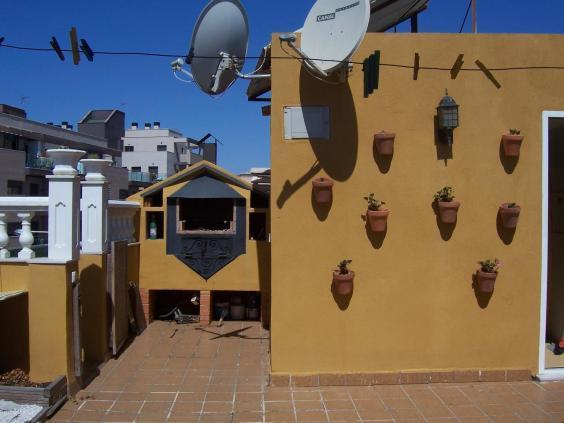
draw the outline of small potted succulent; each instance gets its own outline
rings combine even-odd
[[[353,288],[353,283],[355,274],[354,271],[348,269],[347,266],[353,261],[347,259],[340,262],[337,269],[333,271],[333,285],[337,294],[342,295],[351,295]]]
[[[502,137],[502,143],[504,154],[509,157],[515,157],[519,156],[522,143],[524,139],[524,136],[522,136],[520,130],[516,129],[510,129],[508,134],[504,134]]]
[[[499,270],[501,266],[501,263],[497,258],[493,260],[488,259],[483,261],[478,262],[481,267],[477,270],[476,274],[477,280],[477,287],[480,292],[489,293],[493,292],[495,283]]]
[[[374,141],[378,154],[384,156],[388,156],[393,155],[394,149],[394,142],[396,134],[395,133],[391,133],[384,131],[382,131],[374,135]]]
[[[452,200],[455,198],[453,189],[449,186],[445,186],[435,194],[434,198],[437,203],[437,205],[441,222],[451,224],[456,222],[457,218],[457,213],[461,203]]]
[[[503,228],[512,229],[516,228],[521,210],[521,207],[515,203],[502,203],[499,209],[502,224]]]
[[[333,180],[326,177],[320,177],[312,181],[314,199],[316,203],[321,204],[326,204],[332,202],[332,188],[334,184]]]
[[[367,202],[368,210],[367,208],[366,218],[370,228],[374,232],[385,232],[387,225],[387,221],[390,211],[384,207],[385,203],[386,202],[380,201],[375,198],[373,192],[367,197],[363,197]]]

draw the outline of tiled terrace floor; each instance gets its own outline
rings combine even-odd
[[[364,387],[267,388],[269,334],[256,323],[227,322],[221,329],[214,325],[200,329],[194,326],[155,322],[116,360],[112,360],[104,366],[99,377],[76,397],[76,401],[70,401],[53,417],[52,421],[163,422],[338,422],[382,421],[411,422],[564,422],[564,382],[539,384],[531,382],[415,385]]]

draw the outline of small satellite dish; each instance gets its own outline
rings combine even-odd
[[[317,0],[310,11],[301,32],[301,49],[294,45],[295,38],[294,34],[286,34],[280,37],[281,41],[287,42],[304,60],[304,64],[325,78],[337,70],[348,66],[347,62],[356,51],[366,34],[370,17],[370,0]]]
[[[270,78],[270,75],[245,75],[240,72],[244,65],[247,52],[249,36],[249,28],[247,14],[239,0],[211,0],[201,13],[194,28],[189,52],[186,59],[179,58],[171,63],[174,75],[183,82],[196,82],[205,93],[212,95],[217,95],[226,91],[234,82],[238,78],[252,79],[259,78]],[[192,80],[188,81],[180,78],[175,74],[178,70],[189,76]],[[189,64],[191,68],[191,73],[182,68],[184,64]]]

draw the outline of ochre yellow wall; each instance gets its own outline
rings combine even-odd
[[[541,247],[541,114],[542,110],[564,110],[564,72],[552,70],[493,71],[502,86],[499,90],[480,72],[461,72],[455,81],[448,72],[421,70],[416,82],[411,69],[380,67],[380,88],[366,100],[363,96],[363,67],[356,64],[348,84],[330,85],[311,78],[296,60],[273,60],[271,144],[272,168],[272,372],[277,373],[328,373],[455,369],[537,369],[539,334]],[[451,68],[459,53],[464,53],[465,67],[474,68],[476,58],[491,68],[533,65],[564,65],[564,36],[529,35],[368,34],[352,60],[361,62],[376,50],[381,50],[383,63],[412,65],[416,51],[421,56],[421,65]],[[284,142],[283,107],[289,105],[330,105],[332,140]],[[453,160],[443,161],[435,145],[434,115],[446,88],[460,106],[460,127],[454,131]],[[443,240],[432,207],[433,194],[444,185],[452,185],[461,204],[458,222],[450,240]],[[486,307],[483,297],[478,301],[471,286],[478,259],[499,257],[503,262],[494,293]],[[363,197],[372,192],[391,209],[386,239],[369,238],[362,217],[367,208]],[[356,273],[354,292],[348,306],[331,294],[332,271],[341,259],[352,259],[351,267]],[[513,241],[507,246],[497,234],[496,217],[500,202],[516,201],[523,209]],[[512,173],[507,173],[500,159],[500,137],[510,128],[520,128],[525,137],[521,156]],[[335,180],[333,204],[328,214],[311,206],[311,179],[325,175]],[[377,163],[373,150],[373,135],[382,130],[396,132],[395,153],[386,174],[385,163]],[[272,44],[272,57],[285,56],[275,35]]]
[[[0,264],[0,292],[19,291],[28,291],[28,267],[26,262],[11,262],[9,263],[4,263]]]
[[[82,359],[87,367],[93,367],[105,361],[108,357],[109,352],[108,345],[109,329],[107,304],[109,300],[107,297],[107,264],[107,257],[105,253],[101,255],[81,255],[79,263],[80,275],[79,274],[80,286],[81,316],[80,324],[82,347]]]
[[[266,242],[248,240],[249,224],[250,191],[242,188],[225,179],[224,182],[245,198],[247,211],[246,236],[247,241],[246,254],[240,256],[219,271],[207,281],[174,256],[166,254],[167,197],[180,189],[190,179],[186,179],[175,184],[165,187],[163,191],[163,207],[142,207],[140,219],[140,262],[139,275],[141,288],[155,290],[226,290],[257,291],[261,289],[261,277],[264,284],[268,284],[270,275],[268,258],[265,254],[265,249],[269,249],[270,245]],[[164,233],[165,239],[157,240],[146,239],[146,211],[164,211]],[[129,199],[136,200],[135,196]]]
[[[29,264],[29,328],[30,350],[30,376],[32,380],[39,382],[51,381],[59,375],[67,375],[71,391],[76,390],[76,381],[74,377],[72,333],[72,296],[71,273],[78,270],[78,262],[69,262],[65,264]]]

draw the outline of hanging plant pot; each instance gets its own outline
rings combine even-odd
[[[314,180],[312,182],[314,199],[316,203],[321,204],[326,204],[332,202],[332,189],[334,182],[330,179],[325,177],[321,177]]]
[[[452,201],[448,202],[437,201],[439,213],[439,215],[441,222],[451,224],[456,222],[457,218],[457,213],[460,206],[460,203],[456,201]]]
[[[367,210],[366,217],[370,228],[372,232],[385,232],[387,227],[387,221],[390,211],[388,210],[377,210],[379,211],[371,210]]]
[[[477,275],[477,283],[478,291],[486,293],[490,293],[494,291],[495,283],[498,273],[493,273],[485,272],[481,270],[477,270],[476,277]]]
[[[378,154],[384,156],[388,156],[393,155],[394,149],[395,133],[390,133],[383,131],[374,135],[374,141]]]
[[[521,207],[517,205],[513,205],[513,207],[509,207],[510,203],[503,203],[499,209],[502,224],[503,228],[512,229],[516,228],[521,210]]]
[[[512,157],[518,157],[520,154],[520,150],[522,143],[524,139],[524,136],[515,134],[504,134],[502,137],[502,143],[503,149],[505,156]]]
[[[333,284],[335,291],[338,295],[343,295],[343,296],[352,294],[353,289],[353,285],[355,273],[350,269],[347,274],[341,274],[337,271],[333,271]]]

